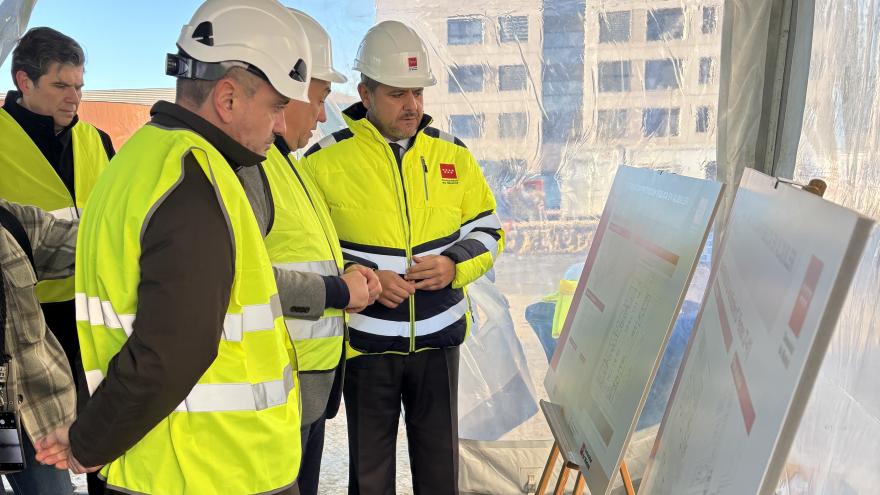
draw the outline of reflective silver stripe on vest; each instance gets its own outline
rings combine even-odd
[[[294,387],[292,369],[289,365],[284,368],[282,379],[253,384],[243,383],[219,384],[197,384],[190,392],[185,400],[176,408],[174,412],[212,412],[235,411],[258,411],[285,404],[289,393]]]
[[[294,380],[291,365],[284,367],[281,379],[254,384],[244,383],[196,384],[191,390],[184,401],[176,407],[175,412],[217,412],[240,411],[258,411],[285,404],[289,393],[294,387]],[[90,370],[85,372],[90,394],[92,394],[105,377],[100,370]]]
[[[445,245],[426,251],[417,253],[413,253],[418,256],[438,255],[445,251],[454,245],[458,241],[454,241]]]
[[[315,273],[324,276],[335,276],[339,275],[339,271],[335,262],[331,260],[326,260],[324,261],[303,262],[281,263],[272,264],[274,267],[282,270]]]
[[[88,321],[91,326],[102,326],[112,329],[122,329],[128,337],[133,331],[134,314],[117,314],[109,301],[101,301],[99,297],[87,297],[82,293],[75,293],[76,321]]]
[[[270,298],[270,302],[266,304],[243,306],[241,313],[231,314],[227,313],[224,319],[224,326],[223,335],[225,340],[230,341],[241,341],[244,332],[266,331],[274,329],[274,320],[282,315],[282,310],[279,296],[275,294]]]
[[[367,260],[376,264],[379,270],[389,270],[399,274],[405,274],[407,269],[407,261],[405,256],[384,255],[365,252],[346,248],[342,248],[343,253]]]
[[[103,373],[99,370],[89,370],[85,372],[85,377],[87,381],[88,392],[90,396],[93,395],[95,391],[99,384],[103,381],[104,377]]]
[[[270,299],[270,303],[266,304],[243,306],[241,313],[231,314],[225,314],[224,321],[223,338],[228,341],[241,341],[244,332],[265,331],[274,330],[274,320],[282,315],[280,300],[277,294]],[[99,297],[88,297],[82,293],[75,293],[76,321],[88,321],[91,326],[102,326],[112,329],[122,329],[129,337],[133,331],[134,314],[117,314],[109,301],[101,301]]]
[[[81,210],[75,207],[67,207],[51,211],[50,214],[57,219],[65,220],[69,221],[74,220],[80,217]]]
[[[468,235],[465,239],[472,239],[477,241],[484,245],[491,254],[493,259],[497,258],[498,252],[498,241],[493,237],[487,233],[478,231],[479,232],[473,232]]]
[[[299,340],[312,339],[342,336],[344,331],[344,320],[342,316],[325,317],[315,321],[290,318],[285,318],[285,324],[290,338],[295,341]]]
[[[349,327],[361,331],[377,335],[408,338],[410,334],[410,322],[394,322],[357,314],[350,314]],[[428,335],[444,329],[448,326],[453,324],[466,314],[469,306],[467,300],[463,298],[454,306],[441,313],[427,319],[415,321],[415,336],[421,336]]]
[[[499,217],[495,214],[491,214],[472,221],[468,222],[461,226],[460,231],[461,238],[466,237],[475,228],[501,229],[502,227]]]

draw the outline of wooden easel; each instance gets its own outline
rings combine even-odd
[[[584,491],[586,482],[582,471],[577,463],[566,457],[575,451],[567,445],[571,438],[571,433],[564,421],[560,421],[561,417],[561,408],[555,404],[541,400],[540,405],[554,437],[554,443],[546,463],[534,495],[544,495],[551,479],[557,459],[561,456],[563,461],[554,490],[552,495],[563,495],[570,473],[574,470],[578,471],[574,489],[572,495],[581,495]],[[627,495],[635,495],[629,472],[625,462],[621,462],[620,471],[624,486]]]

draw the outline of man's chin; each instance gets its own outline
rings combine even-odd
[[[416,134],[418,130],[418,126],[412,126],[410,127],[405,127],[394,129],[396,136],[395,135],[396,140],[406,139],[411,138]]]
[[[70,125],[73,120],[73,116],[66,114],[62,115],[62,116],[54,118],[54,124],[59,128],[64,128]]]
[[[254,147],[250,148],[250,151],[261,156],[265,158],[267,156],[272,144],[273,143],[269,143],[261,147]]]

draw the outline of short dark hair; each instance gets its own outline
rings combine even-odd
[[[53,63],[68,64],[79,67],[85,65],[85,57],[82,47],[73,39],[54,29],[47,27],[36,27],[27,31],[19,40],[12,53],[11,71],[14,84],[19,89],[15,76],[18,71],[24,71],[28,77],[36,84],[37,80],[48,72],[49,68]]]
[[[176,86],[176,99],[179,103],[182,99],[198,106],[204,103],[219,81],[225,79],[231,79],[237,82],[242,87],[245,94],[249,97],[254,96],[259,87],[260,77],[254,74],[241,67],[231,67],[224,76],[217,80],[178,79]]]
[[[362,73],[361,76],[361,83],[365,86],[368,91],[373,92],[378,88],[381,83],[377,81]]]

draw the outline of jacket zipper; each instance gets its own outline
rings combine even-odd
[[[406,269],[410,268],[412,263],[411,240],[411,224],[409,216],[408,204],[403,171],[403,156],[399,157],[394,156],[394,152],[386,142],[386,147],[391,155],[394,163],[397,167],[397,169],[400,179],[400,191],[402,191],[404,209],[402,213],[401,223],[406,237]],[[415,352],[415,310],[414,295],[408,298],[408,302],[410,317],[410,341],[409,352]]]
[[[424,156],[420,156],[421,165],[422,165],[423,176],[423,180],[426,203],[429,201],[429,196],[427,182],[427,177],[428,171]]]

